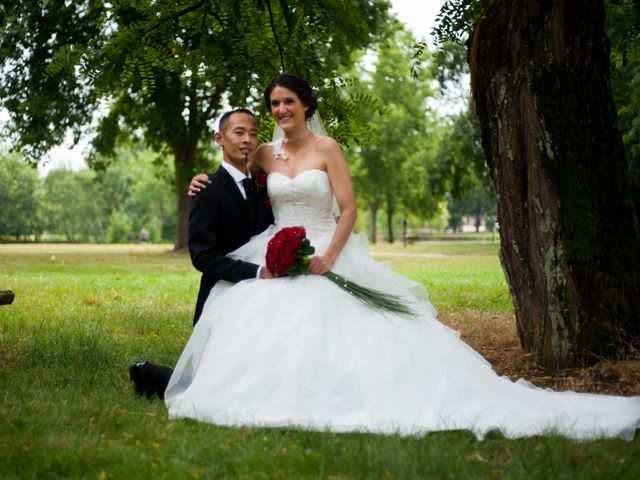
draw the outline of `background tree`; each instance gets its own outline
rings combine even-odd
[[[41,187],[36,169],[31,167],[17,154],[0,153],[0,239],[5,238],[17,241],[32,236],[38,237],[42,230]]]
[[[150,150],[139,146],[119,147],[114,153],[115,159],[103,170],[97,172],[95,182],[104,201],[105,208],[104,215],[109,226],[108,235],[109,242],[138,242],[140,229],[144,227],[148,230],[150,242],[171,242],[175,235],[175,204],[171,190],[173,171],[173,163],[169,156],[159,156]]]
[[[454,233],[462,231],[463,217],[473,216],[477,232],[487,216],[495,213],[495,196],[487,168],[481,143],[480,128],[477,116],[472,110],[467,109],[449,116],[442,129],[434,167],[430,179],[431,190],[437,195],[446,197],[449,214],[449,226]]]
[[[447,117],[441,130],[436,157],[437,161],[433,168],[430,187],[436,194],[441,196],[448,192],[452,198],[460,199],[466,197],[470,191],[477,187],[481,187],[490,192],[492,188],[481,143],[480,126],[476,113],[470,110],[464,110]]]
[[[43,183],[45,195],[43,205],[46,217],[46,232],[56,235],[62,235],[67,242],[95,242],[104,243],[107,239],[107,224],[106,219],[103,215],[104,207],[104,201],[95,183],[95,173],[88,170],[78,172],[65,169],[59,169],[49,172]]]
[[[622,355],[640,332],[640,240],[633,208],[628,168],[610,88],[608,42],[603,30],[604,10],[603,0],[543,2],[489,1],[475,27],[469,56],[474,96],[482,130],[483,145],[498,198],[498,213],[501,229],[501,258],[514,299],[520,338],[525,350],[532,352],[545,365],[567,365],[601,356],[612,358]]]
[[[2,60],[0,90],[1,103],[11,114],[10,139],[36,162],[47,149],[60,143],[70,127],[76,139],[99,111],[100,123],[93,147],[101,155],[92,157],[91,164],[96,168],[104,167],[106,160],[124,134],[142,136],[149,147],[173,155],[177,224],[175,248],[186,247],[186,222],[188,210],[186,187],[192,174],[205,168],[206,148],[211,141],[212,122],[219,114],[225,102],[234,106],[259,105],[260,90],[272,76],[284,68],[305,75],[321,92],[330,93],[337,85],[331,81],[344,66],[353,64],[355,52],[375,42],[384,32],[389,4],[383,0],[363,2],[357,0],[317,2],[309,0],[272,1],[268,0],[184,1],[127,0],[109,3],[88,0],[72,2],[62,0],[38,1],[8,0],[0,8],[0,51]],[[339,109],[347,104],[337,100],[325,103],[327,117],[341,118]],[[335,124],[336,131],[343,134],[345,125]]]
[[[630,179],[635,210],[636,219],[640,219],[640,3],[636,0],[613,0],[606,3],[606,33],[611,42],[611,61],[612,73],[611,78],[613,98],[617,106],[619,125],[622,136],[629,165]]]
[[[354,170],[354,182],[360,199],[367,204],[370,214],[370,240],[375,243],[377,239],[377,220],[379,208],[384,208],[387,228],[387,240],[392,242],[394,238],[394,215],[400,211],[407,211],[425,217],[433,214],[437,209],[437,201],[431,197],[427,171],[432,158],[429,153],[430,138],[426,104],[426,99],[431,93],[429,83],[430,79],[428,69],[421,69],[420,74],[412,77],[409,71],[413,45],[415,41],[409,33],[398,27],[394,35],[382,43],[378,49],[375,70],[370,73],[370,80],[363,83],[382,108],[381,114],[369,118],[366,141],[359,145],[356,166]]]
[[[462,222],[465,217],[469,217],[473,219],[473,225],[477,234],[483,225],[487,226],[487,230],[492,230],[495,225],[493,218],[496,212],[496,201],[492,191],[489,192],[481,186],[477,186],[461,197],[455,198],[450,195],[447,195],[448,202],[447,207],[450,214],[449,222],[449,226],[454,233],[462,231]]]
[[[175,234],[175,204],[171,190],[172,163],[168,157],[160,157],[151,150],[138,146],[126,148],[120,147],[114,152],[115,160],[103,170],[96,172],[87,169],[77,172],[64,169],[53,170],[42,180],[46,194],[43,207],[47,217],[47,232],[54,236],[59,235],[72,242],[109,242],[113,243],[138,242],[140,229],[144,227],[148,230],[150,242],[171,242]],[[165,176],[153,175],[155,164],[157,172],[164,171]],[[28,168],[25,162],[23,167]]]
[[[43,183],[45,198],[43,205],[46,216],[46,229],[48,233],[61,236],[68,242],[106,242],[106,225],[101,214],[103,207],[103,200],[94,183],[95,174],[88,170],[77,172],[66,169],[59,169],[50,171]]]

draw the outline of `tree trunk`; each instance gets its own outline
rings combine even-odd
[[[597,356],[612,358],[621,357],[640,331],[640,242],[631,200],[629,175],[609,82],[609,46],[603,30],[604,8],[602,0],[561,0],[551,1],[490,0],[474,30],[469,56],[473,94],[482,129],[482,142],[498,200],[497,204],[501,235],[501,260],[514,300],[518,331],[523,348],[544,365],[559,367],[594,360]]]
[[[177,205],[176,212],[177,220],[176,237],[174,247],[174,251],[185,251],[188,247],[188,220],[190,204],[190,199],[187,192],[192,173],[191,167],[193,164],[193,158],[195,150],[195,145],[193,148],[189,147],[175,153],[174,161],[175,171],[175,189]]]
[[[394,208],[388,206],[386,210],[387,218],[387,241],[388,243],[392,243],[394,242],[393,219],[394,212]]]
[[[369,204],[370,208],[371,218],[371,227],[370,240],[374,245],[377,241],[377,217],[379,205],[379,201],[374,201]]]

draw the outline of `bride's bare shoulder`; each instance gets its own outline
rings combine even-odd
[[[256,157],[266,156],[264,155],[272,154],[274,146],[273,142],[268,142],[270,143],[265,143],[258,146],[256,150]]]
[[[316,145],[316,148],[322,152],[329,154],[334,153],[337,151],[342,151],[338,143],[333,137],[323,136],[318,138]]]
[[[259,146],[258,147],[252,162],[263,171],[266,171],[269,164],[273,157],[274,150],[272,149],[274,148],[272,143],[267,143]]]

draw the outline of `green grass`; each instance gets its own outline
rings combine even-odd
[[[438,311],[459,312],[471,309],[483,312],[493,312],[508,313],[513,311],[513,305],[502,269],[496,256],[458,256],[427,258],[405,257],[389,257],[381,253],[376,257],[382,260],[388,260],[395,268],[410,278],[424,284],[428,289],[431,299]]]
[[[199,279],[185,255],[170,253],[168,246],[0,245],[0,288],[10,288],[17,294],[13,305],[0,307],[0,478],[128,478],[506,478],[640,478],[640,435],[630,442],[615,439],[579,443],[556,437],[538,437],[509,441],[494,433],[480,443],[468,432],[445,432],[418,438],[361,434],[339,434],[273,429],[223,428],[187,420],[168,421],[163,402],[135,399],[127,372],[128,363],[141,357],[173,365],[191,331],[191,316]],[[486,312],[509,312],[512,306],[496,254],[497,245],[489,243],[430,242],[406,247],[379,245],[373,249],[378,258],[389,261],[399,271],[428,285],[434,305],[442,312],[463,312],[473,308]]]

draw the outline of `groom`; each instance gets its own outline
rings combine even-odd
[[[194,318],[194,325],[198,320],[205,302],[212,287],[221,279],[235,283],[250,278],[271,278],[271,273],[264,267],[238,260],[229,259],[226,255],[247,242],[250,238],[266,229],[273,221],[272,211],[267,206],[265,189],[257,187],[248,170],[248,163],[257,148],[257,127],[255,118],[248,110],[238,109],[226,113],[220,118],[219,131],[214,138],[223,151],[223,162],[217,172],[209,176],[211,186],[203,190],[192,200],[189,218],[189,247],[192,263],[202,274]]]
[[[191,200],[188,229],[189,249],[192,263],[202,274],[193,322],[197,324],[209,292],[219,279],[234,282],[252,278],[271,278],[272,274],[266,267],[255,264],[229,258],[225,255],[247,242],[250,238],[266,229],[273,221],[273,216],[267,202],[265,188],[258,188],[248,169],[248,164],[257,147],[257,125],[253,114],[245,109],[237,109],[225,113],[220,119],[218,131],[215,136],[216,143],[222,148],[223,161],[217,172],[209,176],[210,187],[203,190]],[[170,368],[141,361],[129,366],[130,376],[138,395],[145,394],[149,399],[155,392],[162,399],[172,372]]]

